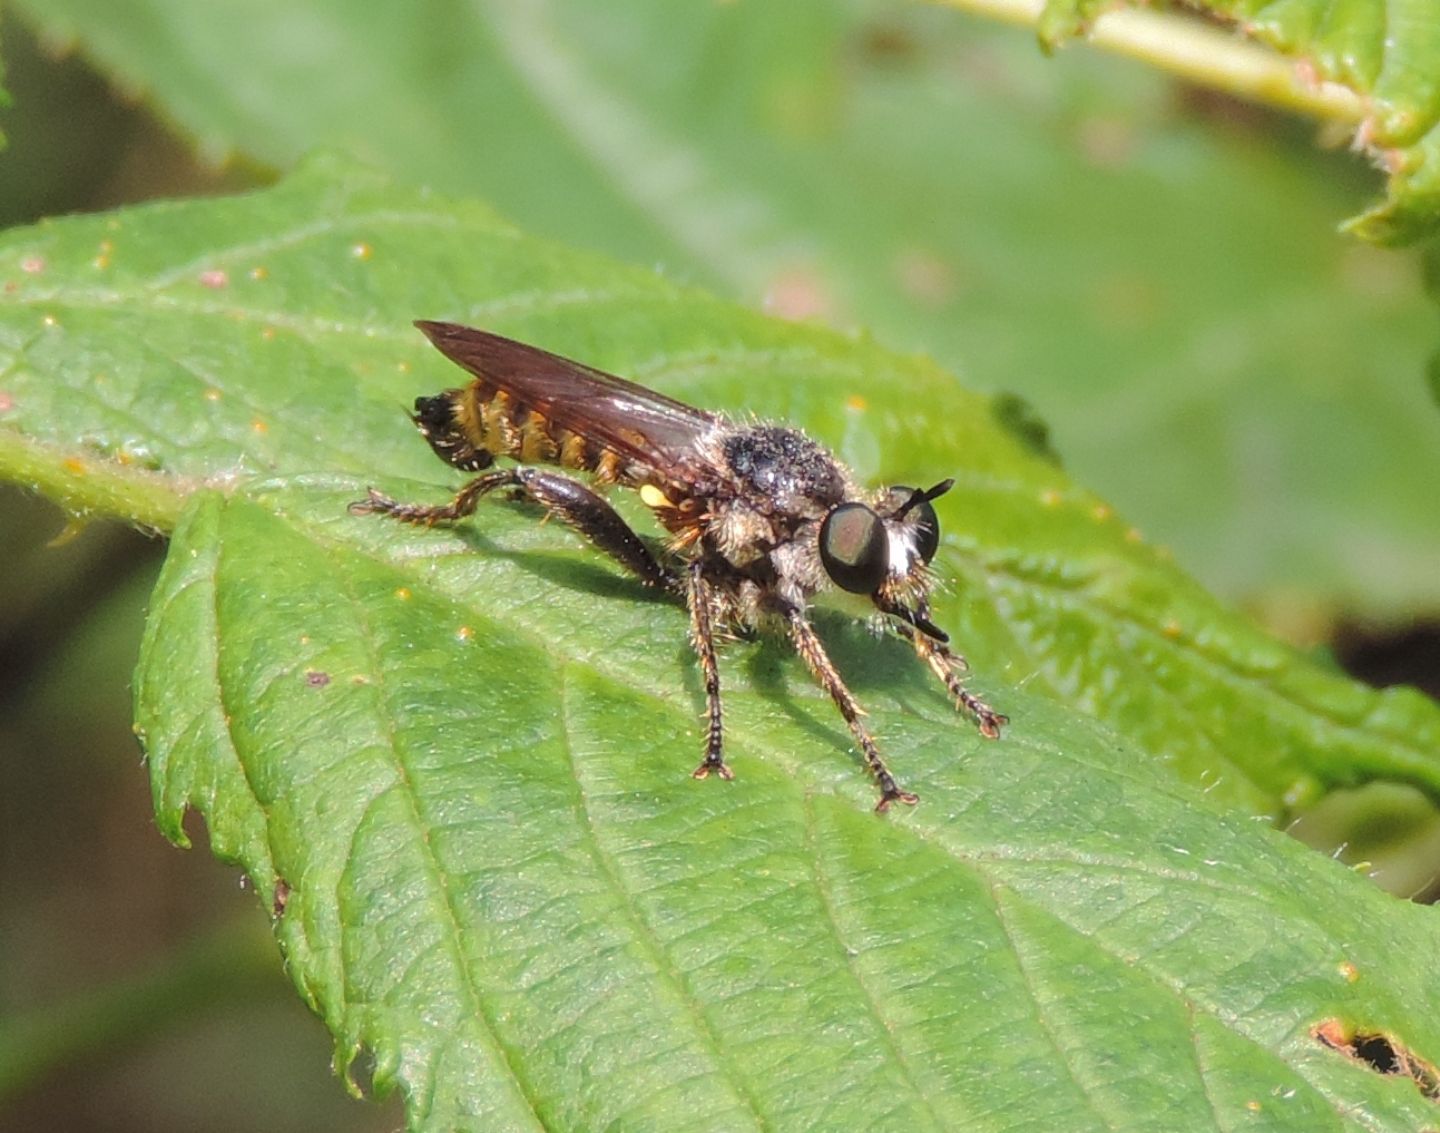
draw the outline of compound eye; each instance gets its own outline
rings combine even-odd
[[[853,502],[838,505],[829,512],[820,528],[819,549],[822,563],[827,573],[837,586],[851,593],[870,594],[879,588],[888,571],[888,536],[882,521],[874,511],[862,503]]]
[[[900,515],[913,515],[915,524],[915,541],[916,551],[927,565],[938,551],[940,538],[937,514],[925,494],[914,488],[896,487],[891,493],[902,500]]]
[[[923,500],[911,509],[916,521],[916,550],[927,565],[938,551],[940,539],[938,518],[932,504],[927,500]]]

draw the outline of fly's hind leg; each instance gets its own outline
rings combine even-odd
[[[799,608],[788,606],[782,610],[787,620],[794,646],[811,671],[832,698],[861,749],[867,766],[881,792],[881,797],[875,809],[882,813],[888,810],[891,803],[896,801],[911,805],[918,803],[918,796],[901,788],[888,768],[873,738],[861,719],[865,714],[830,659],[814,629]]]
[[[511,470],[497,470],[478,477],[466,484],[447,505],[426,505],[402,503],[371,488],[367,490],[367,498],[350,504],[348,510],[355,515],[378,514],[416,525],[431,526],[456,522],[472,514],[483,496],[510,482]]]
[[[712,771],[724,780],[733,779],[733,774],[723,759],[723,718],[718,665],[715,652],[713,622],[713,600],[709,583],[705,580],[702,561],[696,558],[690,565],[686,585],[686,599],[691,621],[691,640],[699,659],[705,685],[708,725],[705,757],[693,773],[695,779],[705,779]]]
[[[684,589],[678,577],[657,561],[653,554],[608,502],[587,486],[567,476],[530,467],[489,470],[462,487],[449,504],[436,506],[404,504],[371,489],[366,499],[350,505],[353,514],[382,514],[411,524],[429,525],[454,522],[473,514],[481,498],[498,489],[515,488],[587,538],[595,546],[635,574],[645,584],[678,593]]]

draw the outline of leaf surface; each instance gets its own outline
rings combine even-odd
[[[958,722],[895,641],[874,641],[834,617],[821,625],[922,804],[880,819],[830,708],[777,647],[733,647],[725,657],[734,784],[687,777],[698,751],[700,691],[685,654],[683,614],[536,532],[531,517],[497,504],[473,534],[411,533],[343,513],[356,487],[292,481],[194,501],[157,592],[138,693],[166,830],[177,837],[184,803],[203,809],[217,847],[241,860],[280,909],[276,927],[297,984],[335,1032],[344,1060],[369,1051],[380,1088],[401,1087],[414,1129],[683,1128],[1230,1129],[1245,1121],[1284,1131],[1414,1129],[1435,1116],[1412,1082],[1353,1066],[1310,1034],[1332,1018],[1388,1034],[1421,1054],[1437,1050],[1436,996],[1425,965],[1399,961],[1437,947],[1434,917],[1378,893],[1361,877],[1242,817],[1219,818],[1113,735],[1012,689],[1013,735],[987,744]]]
[[[1243,816],[1221,814],[1164,768],[1210,783],[1210,801],[1269,812],[1282,786],[1390,775],[1435,791],[1436,708],[1419,697],[1368,692],[1278,648],[1204,594],[1097,499],[1070,483],[1004,406],[966,391],[933,365],[826,332],[769,321],[648,274],[522,236],[481,207],[402,189],[342,162],[320,161],[267,193],[53,222],[0,240],[0,470],[95,510],[140,507],[164,527],[184,507],[153,604],[136,690],[161,827],[178,839],[185,807],[204,813],[216,853],[243,864],[271,904],[293,979],[334,1033],[344,1064],[368,1051],[379,1087],[399,1086],[415,1128],[832,1128],[862,1115],[870,1128],[1053,1128],[1230,1128],[1258,1111],[1277,1129],[1413,1129],[1434,1111],[1411,1082],[1352,1064],[1311,1035],[1331,1019],[1383,1033],[1433,1063],[1439,1017],[1425,967],[1395,959],[1434,954],[1433,920]],[[406,499],[444,499],[455,482],[404,421],[404,404],[458,378],[407,324],[414,315],[466,320],[569,354],[704,406],[791,420],[832,444],[866,480],[918,482],[953,473],[961,486],[938,502],[945,541],[936,563],[957,584],[938,612],[975,663],[974,682],[1015,720],[1001,743],[985,742],[951,710],[900,641],[875,638],[837,611],[817,614],[821,630],[920,807],[882,820],[833,709],[778,643],[735,643],[723,657],[734,783],[692,781],[703,698],[678,608],[638,588],[559,526],[499,501],[454,530],[417,530],[345,512],[369,482]]]

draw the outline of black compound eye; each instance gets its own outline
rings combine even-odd
[[[935,510],[928,500],[923,500],[911,509],[916,522],[916,548],[922,559],[927,565],[938,551],[940,539],[938,520]]]
[[[901,500],[898,515],[913,516],[915,524],[915,547],[923,562],[928,564],[938,551],[940,539],[938,517],[930,501],[929,494],[913,488],[897,487],[892,489],[893,497]]]
[[[827,573],[837,586],[851,593],[870,594],[877,590],[885,578],[889,567],[888,536],[881,518],[865,504],[854,502],[838,505],[829,512],[822,524],[819,536],[819,550],[822,563]]]

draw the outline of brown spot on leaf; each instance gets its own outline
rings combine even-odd
[[[277,920],[284,914],[291,892],[291,887],[285,879],[277,877],[274,883],[274,889],[272,901],[272,915]]]

